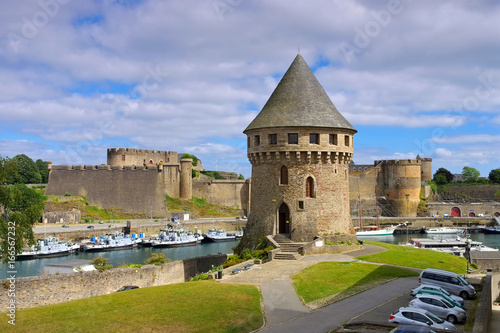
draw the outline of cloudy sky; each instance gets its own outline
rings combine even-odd
[[[55,164],[106,164],[106,149],[110,147],[130,147],[191,153],[200,158],[206,169],[238,172],[249,178],[252,169],[246,157],[246,138],[242,132],[261,109],[299,51],[339,110],[358,131],[354,138],[354,162],[367,165],[377,159],[414,158],[417,154],[433,158],[433,170],[443,167],[460,174],[464,166],[474,167],[487,177],[490,170],[500,167],[500,38],[500,5],[497,1],[477,0],[420,1],[272,0],[43,0],[7,1],[0,1],[0,155],[10,157],[23,153],[34,159],[50,160]]]

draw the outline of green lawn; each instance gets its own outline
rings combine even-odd
[[[312,307],[322,306],[365,290],[388,281],[395,278],[403,277],[418,276],[416,271],[389,266],[352,262],[343,263],[335,262],[322,262],[305,269],[292,277],[295,289],[305,304]]]
[[[379,242],[367,241],[364,243],[375,245],[386,248],[387,250],[377,254],[362,256],[357,258],[364,261],[376,262],[421,269],[430,268],[436,268],[454,272],[461,274],[465,274],[467,269],[467,261],[465,258],[452,255],[431,250],[418,249],[397,245]]]
[[[201,281],[138,289],[58,304],[16,311],[16,326],[7,324],[8,317],[3,313],[4,320],[0,321],[0,332],[34,332],[38,333],[71,332],[145,332],[249,332],[257,329],[263,324],[260,291],[254,286],[216,283],[212,281]]]
[[[263,315],[261,306],[262,298],[259,291],[255,286],[217,283],[213,281],[200,281],[133,290],[58,304],[16,311],[16,326],[8,325],[8,318],[4,312],[1,316],[5,318],[0,323],[0,332],[46,333],[63,332],[135,332],[251,332],[263,325]],[[333,262],[322,262],[308,268],[292,277],[295,288],[298,294],[308,306],[315,307],[331,303],[395,278],[419,275],[416,271],[398,267],[356,262],[343,263]],[[359,257],[361,260],[422,269],[430,267],[465,273],[467,265],[465,259],[451,255],[428,250],[408,248],[401,246],[369,241],[365,243],[383,247],[388,250],[378,254]]]

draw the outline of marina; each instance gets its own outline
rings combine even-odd
[[[95,257],[103,257],[109,259],[109,263],[115,267],[122,265],[137,264],[143,264],[146,259],[150,258],[153,253],[162,253],[168,258],[173,261],[196,257],[211,255],[215,255],[220,253],[229,254],[233,254],[233,248],[238,244],[238,240],[237,241],[223,242],[200,244],[196,246],[165,248],[158,248],[138,246],[134,248],[107,252],[75,252],[66,256],[60,257],[43,258],[31,260],[16,261],[15,265],[16,277],[38,276],[42,274],[44,269],[44,264],[55,263],[62,261],[72,259],[84,259],[91,260]],[[8,277],[7,271],[9,271],[6,264],[2,263],[0,266],[0,279],[4,279]]]

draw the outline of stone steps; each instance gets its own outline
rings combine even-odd
[[[301,257],[298,253],[288,252],[279,252],[281,253],[276,253],[274,257],[274,260],[297,260],[301,259]]]

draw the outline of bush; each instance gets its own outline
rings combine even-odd
[[[152,264],[158,266],[160,266],[166,263],[169,263],[171,260],[168,258],[162,253],[153,253],[150,258],[146,259],[145,262],[147,265]]]
[[[109,258],[95,257],[92,262],[92,263],[97,270],[101,272],[112,268],[114,267],[110,264],[108,264]]]

